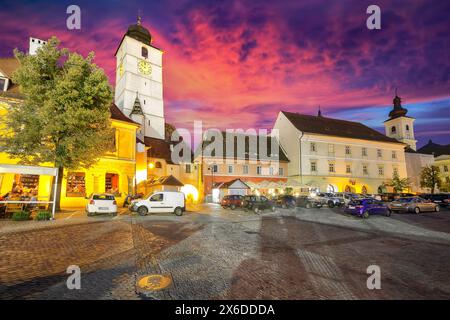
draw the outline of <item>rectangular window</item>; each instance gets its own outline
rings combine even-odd
[[[0,79],[0,91],[6,91],[5,85],[6,81],[5,79],[1,78]]]
[[[233,165],[228,165],[228,173],[231,174],[232,174],[234,170]]]
[[[392,151],[392,159],[396,159],[397,158],[396,153],[396,151]]]
[[[212,172],[214,173],[218,173],[218,166],[217,165],[213,165],[212,168]]]
[[[67,175],[66,196],[69,197],[84,197],[86,196],[85,183],[85,173],[81,172],[69,172]]]
[[[274,175],[274,168],[273,167],[269,167],[269,173],[270,175]]]
[[[328,152],[331,154],[333,154],[335,151],[334,145],[332,144],[328,144]]]
[[[257,170],[255,171],[257,171],[257,175],[261,175],[262,173],[262,167],[261,166],[257,166]]]
[[[244,165],[243,168],[243,174],[248,174],[249,170],[249,169],[248,165]]]
[[[280,167],[279,170],[279,176],[284,176],[284,168]]]
[[[329,171],[330,173],[334,173],[335,171],[335,164],[331,162],[329,164]]]
[[[379,176],[384,176],[384,167],[382,166],[378,166],[378,172]]]
[[[311,162],[311,172],[316,172],[317,170],[317,163],[315,162]]]
[[[367,156],[367,148],[363,147],[362,150],[362,156]]]
[[[185,167],[185,172],[187,173],[191,173],[191,164],[186,164]]]
[[[393,175],[398,175],[398,168],[394,167],[393,170]]]
[[[351,173],[351,166],[352,165],[348,164],[346,166],[346,173],[349,174]]]
[[[363,175],[368,175],[369,174],[368,171],[368,166],[367,165],[363,165]]]
[[[443,169],[444,172],[448,172],[448,167],[449,166],[445,165],[443,167],[444,171]]]
[[[350,146],[345,146],[345,154],[347,155],[351,155],[351,150]]]
[[[315,143],[311,143],[310,146],[310,151],[312,152],[316,152],[316,144]]]
[[[382,157],[382,150],[381,149],[377,149],[377,157],[380,158]]]

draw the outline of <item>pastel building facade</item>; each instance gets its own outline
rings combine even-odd
[[[405,144],[382,134],[360,123],[323,117],[319,110],[318,116],[305,115],[281,111],[278,115],[274,126],[279,132],[280,142],[290,161],[288,167],[289,177],[294,179],[306,187],[324,192],[344,192],[371,193],[388,192],[385,183],[392,179],[395,171],[402,178],[407,177],[404,147],[405,149]]]

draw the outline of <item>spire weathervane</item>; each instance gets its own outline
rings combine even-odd
[[[138,11],[137,21],[137,25],[141,25],[142,17],[142,11],[140,8]]]
[[[318,107],[318,117],[321,117],[322,116],[320,104]]]

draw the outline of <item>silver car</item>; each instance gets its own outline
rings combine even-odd
[[[418,197],[406,197],[404,198],[400,198],[397,200],[392,202],[388,205],[389,209],[393,212],[413,212],[417,214],[424,212],[438,212],[440,208],[438,204],[429,201]]]

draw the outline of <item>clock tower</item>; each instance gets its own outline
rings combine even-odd
[[[406,115],[408,111],[407,109],[402,107],[401,102],[401,98],[397,96],[397,92],[393,102],[393,108],[389,114],[389,119],[384,122],[386,136],[393,138],[408,145],[411,149],[416,150],[416,142],[414,135],[414,127],[413,127],[415,119]]]
[[[143,117],[141,117],[143,134],[148,137],[163,139],[165,138],[165,125],[163,96],[162,73],[162,57],[163,51],[152,45],[152,37],[149,31],[142,24],[139,16],[136,25],[131,25],[123,37],[115,55],[116,57],[116,72],[115,103],[124,114],[130,117],[136,114],[135,106],[137,102],[140,106]]]

